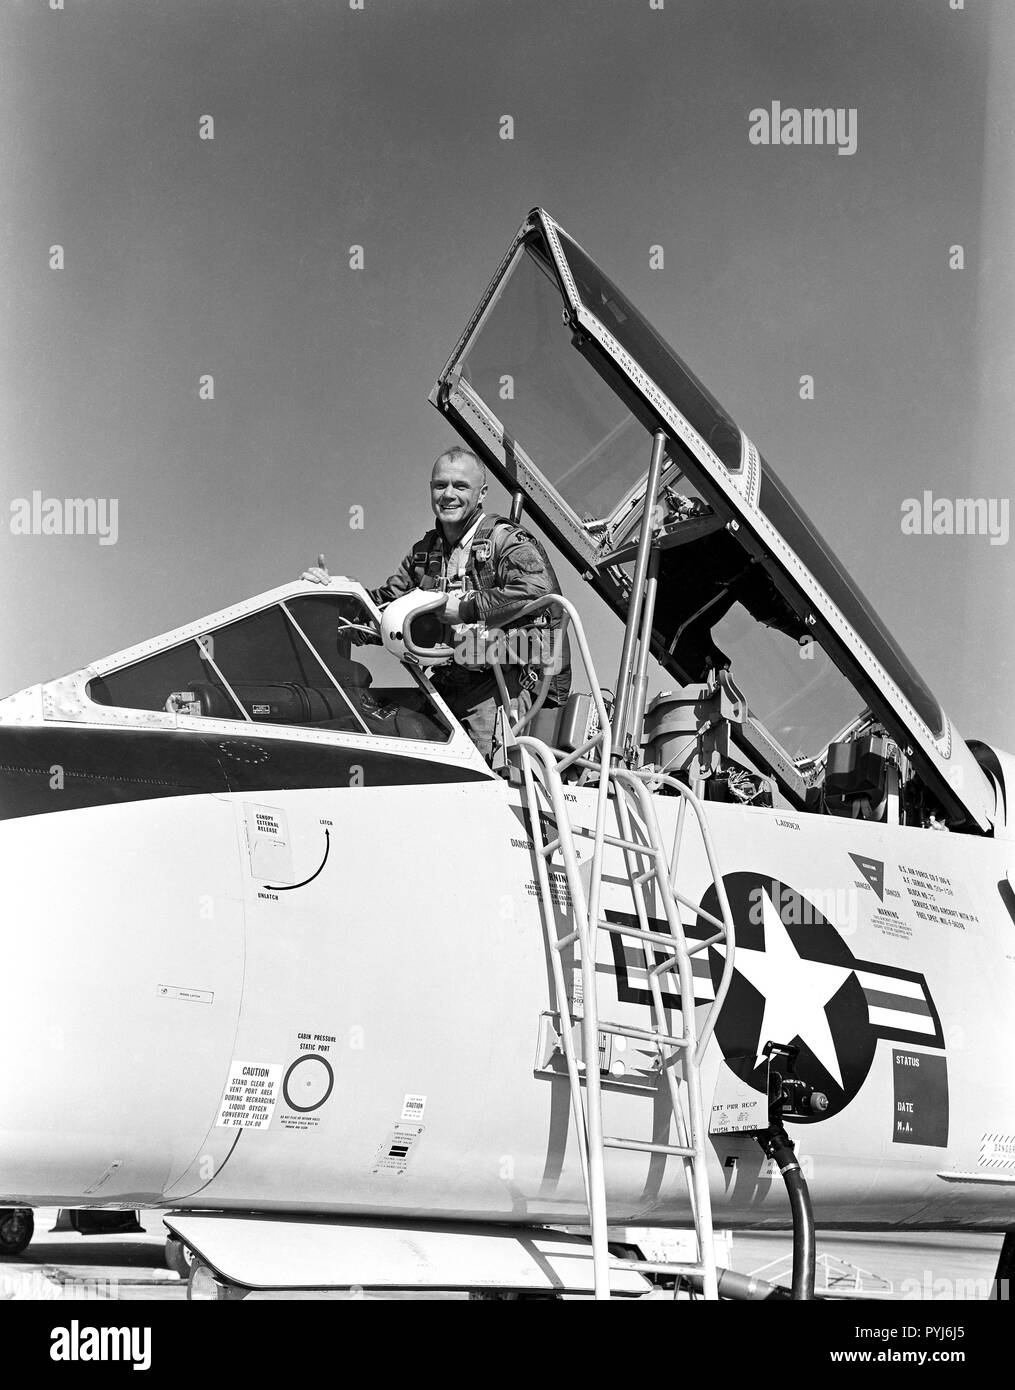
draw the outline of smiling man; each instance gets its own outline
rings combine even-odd
[[[475,454],[456,445],[438,457],[433,466],[430,484],[430,501],[437,525],[416,542],[395,573],[371,593],[376,603],[384,604],[415,588],[443,591],[447,596],[445,606],[428,632],[423,620],[415,637],[421,645],[452,644],[461,658],[466,653],[465,628],[479,623],[489,630],[512,629],[515,615],[526,603],[545,594],[559,592],[559,584],[545,552],[536,540],[509,520],[485,513],[482,506],[488,490],[485,467]],[[492,758],[496,713],[500,703],[495,676],[489,666],[469,664],[458,658],[452,664],[436,668],[431,675],[434,685],[488,761]],[[548,704],[561,704],[570,690],[570,672],[566,642],[555,643],[557,619],[552,613],[547,630],[550,650],[558,654],[559,665],[550,687]],[[517,662],[503,666],[506,686],[518,714],[528,709],[536,677],[526,666]],[[327,581],[327,571],[320,567],[306,571],[304,578]]]

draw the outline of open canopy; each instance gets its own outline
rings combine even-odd
[[[621,617],[628,610],[637,530],[645,504],[655,506],[661,556],[652,650],[682,684],[700,681],[716,666],[730,665],[753,710],[793,760],[813,760],[866,705],[903,747],[954,823],[989,829],[994,792],[933,694],[798,505],[746,435],[635,307],[552,217],[538,207],[525,219],[430,397],[509,489],[523,492],[531,514]],[[652,434],[664,430],[667,455],[656,496],[645,498]]]

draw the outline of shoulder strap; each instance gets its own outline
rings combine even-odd
[[[417,587],[434,587],[436,577],[442,573],[443,555],[442,540],[434,527],[424,535],[415,545],[412,552],[413,576]]]
[[[512,525],[509,519],[499,515],[493,514],[484,516],[479,525],[473,538],[473,545],[490,537],[499,525]]]
[[[484,515],[478,526],[473,538],[466,567],[466,571],[474,587],[479,588],[492,587],[496,577],[496,567],[494,555],[494,534],[500,526],[513,526],[508,518],[495,515]]]

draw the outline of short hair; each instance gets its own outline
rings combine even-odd
[[[487,483],[487,471],[484,463],[475,452],[460,445],[454,445],[444,451],[435,459],[434,466],[443,459],[447,459],[452,462],[458,462],[464,458],[471,459],[477,466],[480,472],[483,483]]]

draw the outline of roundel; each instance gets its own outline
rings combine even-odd
[[[873,1062],[879,1037],[943,1047],[940,1025],[923,976],[856,958],[833,923],[802,893],[768,875],[742,871],[723,877],[736,932],[733,976],[714,1034],[725,1057],[753,1088],[765,1092],[767,1067],[762,1054],[766,1042],[798,1046],[797,1075],[828,1096],[829,1110],[807,1122],[833,1116],[848,1106],[862,1088]],[[712,989],[717,989],[725,964],[725,948],[708,948]],[[714,884],[701,899],[699,910],[721,916]],[[705,937],[715,930],[699,915],[695,933]]]

